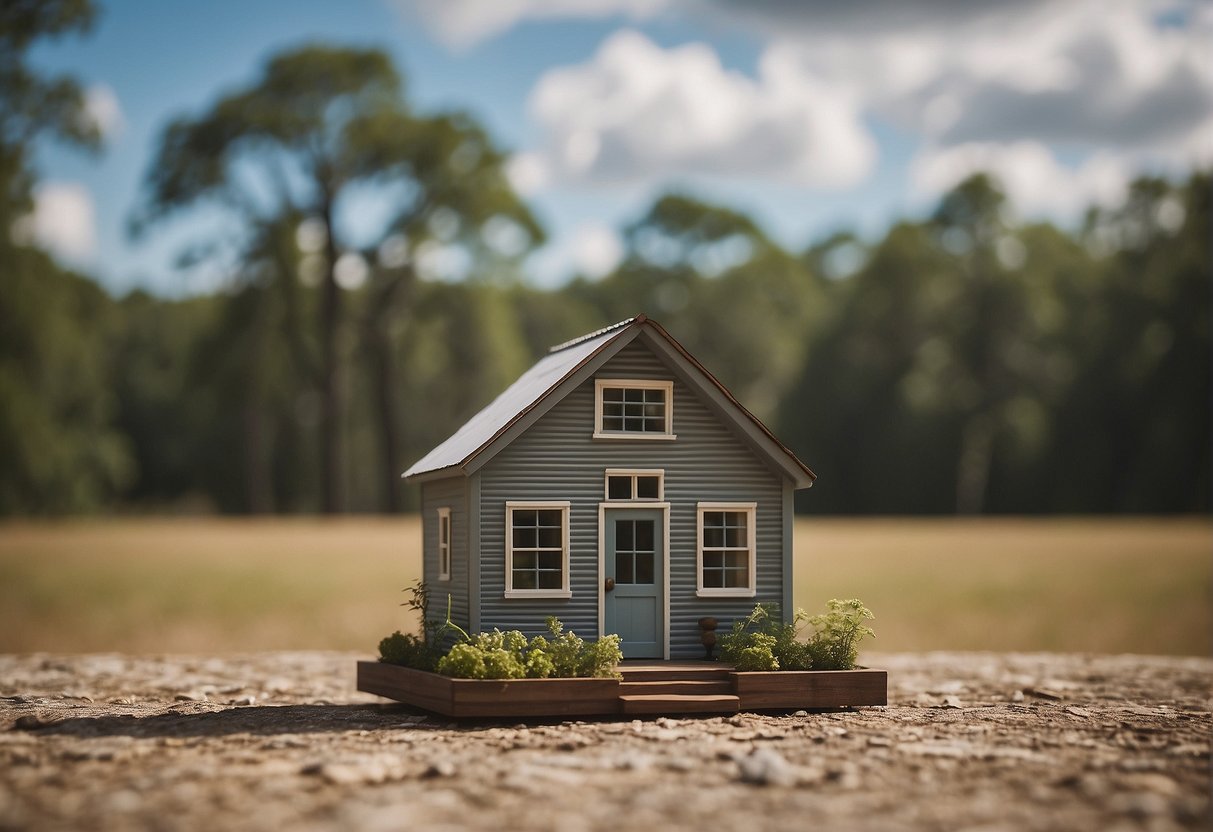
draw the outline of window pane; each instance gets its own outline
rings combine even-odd
[[[541,548],[558,549],[562,548],[562,536],[560,528],[550,528],[546,527],[539,530],[538,545]]]
[[[634,521],[626,520],[616,520],[616,550],[628,551],[633,549],[634,533]]]
[[[723,573],[719,570],[711,570],[705,569],[703,575],[703,584],[705,588],[723,588]]]
[[[644,432],[644,422],[643,418],[637,417],[628,417],[624,419],[624,430],[628,432]]]
[[[704,527],[703,534],[703,545],[706,547],[720,547],[724,545],[724,532],[721,528]]]
[[[513,546],[515,549],[522,548],[535,548],[537,545],[537,530],[533,528],[520,528],[515,526],[513,530]]]
[[[654,547],[654,522],[650,520],[645,521],[635,521],[635,541],[634,548],[638,551],[653,551]]]
[[[540,589],[562,589],[562,574],[558,571],[542,571],[538,573],[538,583]]]
[[[743,528],[729,528],[725,530],[725,546],[732,547],[744,547],[747,545],[746,540],[746,530]]]
[[[705,571],[709,569],[718,569],[723,567],[724,563],[724,553],[719,551],[703,551],[703,564]]]
[[[632,498],[632,478],[629,476],[608,476],[608,499],[622,499],[626,500]]]
[[[714,527],[722,527],[724,524],[724,513],[716,511],[704,512],[704,523],[705,527],[711,526]]]
[[[533,551],[515,551],[513,554],[514,570],[534,570],[536,563],[536,553]]]
[[[538,569],[547,570],[562,571],[562,552],[558,551],[542,551],[537,554]]]
[[[449,542],[450,524],[449,516],[445,515],[440,518],[440,541],[443,545]]]
[[[624,401],[631,403],[643,403],[645,400],[645,390],[637,388],[629,388],[624,390]]]
[[[642,413],[646,417],[664,420],[664,403],[646,403],[643,407]]]
[[[603,431],[622,431],[624,428],[624,422],[622,416],[604,416],[603,421]]]
[[[723,553],[725,558],[725,565],[730,568],[737,568],[748,569],[749,554],[747,549],[746,550],[730,551]]]
[[[603,387],[603,402],[623,402],[623,388],[613,387]]]
[[[513,589],[536,589],[536,574],[534,571],[514,569],[513,572]]]
[[[641,499],[657,499],[659,496],[659,478],[655,476],[640,476],[636,478],[636,496]]]
[[[725,571],[726,582],[726,586],[730,588],[747,588],[749,584],[748,581],[748,569],[742,569],[738,570],[730,569]]]
[[[554,527],[558,528],[562,527],[562,511],[558,509],[547,509],[538,511],[538,524],[542,526]]]
[[[629,553],[617,553],[616,560],[616,584],[634,584],[633,555]]]
[[[650,552],[637,553],[634,557],[635,571],[635,578],[634,582],[638,584],[650,584],[654,583],[654,554]]]

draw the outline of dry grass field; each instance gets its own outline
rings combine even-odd
[[[236,652],[267,649],[375,649],[378,639],[393,629],[411,627],[400,590],[418,575],[420,535],[417,518],[346,520],[106,520],[0,525],[0,652]],[[797,604],[816,610],[829,597],[861,597],[876,613],[877,641],[869,646],[882,651],[977,649],[1210,654],[1213,527],[1205,520],[1019,520],[803,519],[797,524]]]

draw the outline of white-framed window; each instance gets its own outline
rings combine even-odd
[[[444,581],[450,580],[451,572],[451,511],[449,507],[441,507],[437,509],[438,529],[438,579]]]
[[[605,469],[605,499],[609,501],[659,501],[664,499],[664,469]]]
[[[571,598],[569,578],[569,519],[570,503],[566,501],[506,501],[506,533],[505,598]]]
[[[673,430],[673,382],[656,380],[595,379],[595,421],[593,437],[599,439],[676,439]]]
[[[754,597],[756,590],[755,503],[726,502],[716,503],[703,502],[697,505],[697,551],[698,595],[716,597]]]

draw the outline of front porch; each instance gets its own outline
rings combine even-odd
[[[633,661],[623,661],[618,667],[622,679],[542,679],[478,680],[456,679],[379,662],[359,661],[357,689],[453,717],[527,717],[710,714],[722,714],[750,710],[794,710],[887,704],[887,672],[880,670],[861,669],[844,671],[738,672],[730,665],[705,661]]]

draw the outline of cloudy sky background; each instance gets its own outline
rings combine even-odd
[[[940,193],[976,169],[998,175],[1021,216],[1075,223],[1085,205],[1117,203],[1131,178],[1142,172],[1179,176],[1213,161],[1213,2],[1192,2],[867,0],[408,0],[170,3],[110,0],[93,35],[41,46],[32,58],[43,69],[76,73],[88,89],[90,109],[107,136],[106,152],[93,158],[49,145],[39,150],[40,185],[30,231],[68,263],[98,276],[116,293],[140,286],[169,296],[213,288],[222,274],[174,270],[175,254],[220,221],[198,211],[134,243],[125,227],[159,132],[171,116],[201,110],[219,94],[251,81],[269,53],[309,40],[378,45],[390,51],[408,78],[409,97],[420,110],[470,110],[511,153],[510,176],[551,232],[551,242],[527,264],[536,282],[555,286],[577,271],[593,276],[610,271],[622,252],[618,228],[641,215],[656,195],[672,188],[730,204],[751,214],[793,250],[842,228],[878,235],[893,218],[927,211]],[[370,203],[347,218],[350,238],[373,237],[375,211]]]

